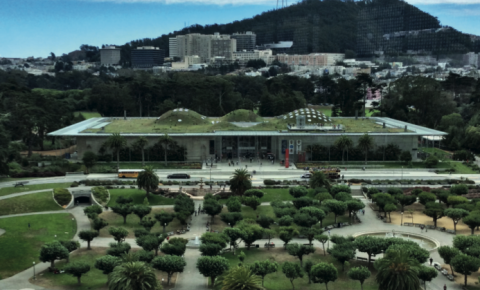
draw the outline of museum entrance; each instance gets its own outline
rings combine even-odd
[[[241,157],[246,159],[253,158],[260,158],[265,157],[269,152],[270,154],[272,149],[271,144],[271,136],[233,136],[231,137],[222,137],[222,156],[228,159],[233,159]]]

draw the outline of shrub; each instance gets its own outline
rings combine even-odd
[[[92,192],[94,196],[97,201],[102,201],[100,202],[106,203],[108,199],[108,193],[106,188],[101,186],[99,187],[94,187],[92,188]]]
[[[271,179],[265,179],[264,181],[264,185],[275,185],[276,183],[276,181]]]
[[[430,155],[424,162],[427,168],[431,168],[435,167],[438,163],[439,162],[438,158],[432,155]]]
[[[68,190],[67,189],[59,188],[55,188],[54,191],[54,197],[57,202],[62,206],[65,206],[69,204],[72,198],[72,196]]]
[[[453,160],[461,161],[465,161],[469,160],[470,161],[475,160],[475,158],[473,154],[469,151],[465,150],[461,150],[459,151],[455,151],[452,157]]]

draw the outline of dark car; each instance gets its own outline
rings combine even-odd
[[[190,179],[190,175],[186,174],[172,174],[167,176],[167,179]]]

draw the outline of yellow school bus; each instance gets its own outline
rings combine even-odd
[[[137,178],[139,173],[145,170],[141,169],[120,169],[118,172],[118,178]]]

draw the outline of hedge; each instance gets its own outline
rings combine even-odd
[[[62,188],[55,188],[54,191],[54,197],[58,204],[62,205],[60,206],[65,206],[69,204],[72,198],[72,196],[70,192],[66,189]]]
[[[103,203],[106,203],[108,199],[108,193],[105,187],[99,186],[92,188],[92,192],[96,200]]]

